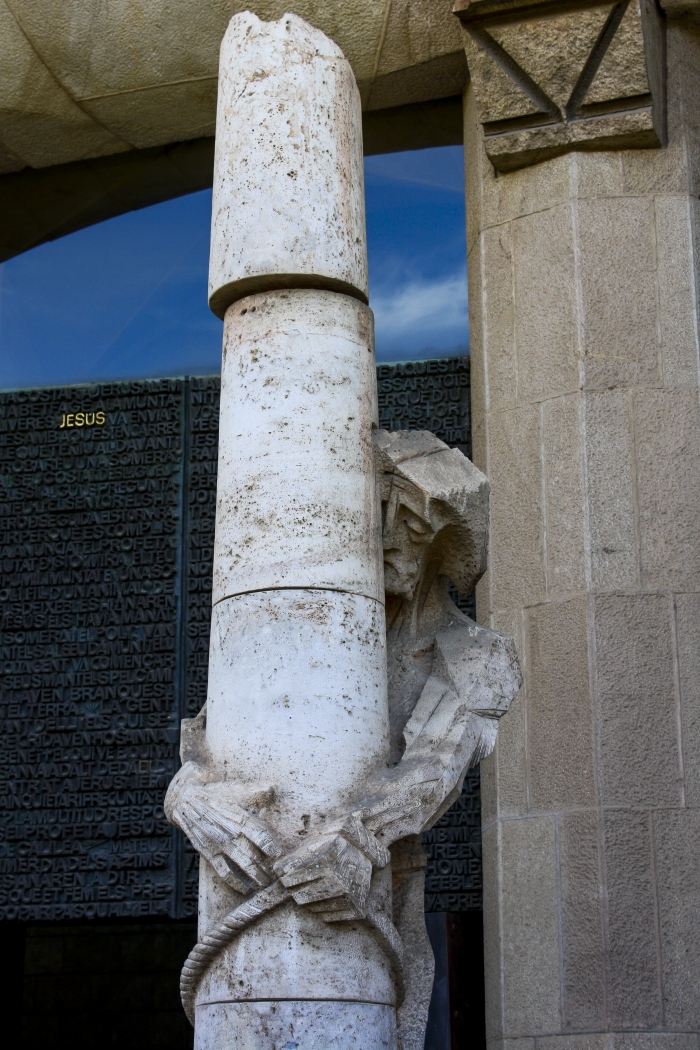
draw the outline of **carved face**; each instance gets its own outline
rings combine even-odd
[[[415,486],[395,476],[385,478],[384,490],[386,498],[383,502],[383,540],[385,589],[388,594],[400,596],[411,602],[420,577],[425,554],[436,533],[430,522],[424,493]]]

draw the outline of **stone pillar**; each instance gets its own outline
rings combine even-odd
[[[217,122],[209,305],[224,318],[219,468],[206,738],[210,764],[220,782],[231,784],[248,810],[261,814],[283,852],[295,849],[387,758],[388,740],[385,625],[379,508],[371,433],[378,422],[372,315],[367,305],[367,275],[359,92],[349,65],[333,42],[293,15],[268,24],[247,13],[233,17],[222,45]],[[326,922],[323,915],[297,905],[277,882],[272,908],[219,953],[197,986],[195,1046],[199,1048],[309,1046],[388,1048],[395,1046],[395,988],[389,958],[365,924]],[[203,857],[200,880],[200,940],[243,899]],[[389,865],[377,877],[391,885]]]
[[[700,1025],[700,418],[698,404],[698,270],[700,238],[700,35],[688,22],[690,4],[676,5],[685,19],[666,25],[667,82],[657,76],[664,35],[657,12],[631,3],[613,8],[552,8],[538,21],[531,5],[521,21],[506,5],[473,3],[462,12],[472,80],[464,97],[474,461],[491,479],[490,569],[478,587],[479,620],[516,637],[526,683],[503,723],[494,755],[482,763],[488,1040],[490,1046],[696,1048]]]

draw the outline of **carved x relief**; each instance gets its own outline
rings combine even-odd
[[[665,82],[663,22],[654,0],[625,0],[614,4],[591,0],[458,0],[454,9],[463,26],[464,43],[488,156],[498,170],[509,171],[575,149],[616,149],[660,146],[664,143],[664,96]]]

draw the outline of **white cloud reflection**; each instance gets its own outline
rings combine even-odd
[[[430,357],[468,351],[468,318],[466,284],[466,273],[462,272],[437,279],[415,279],[392,289],[385,287],[372,296],[370,302],[375,315],[377,355],[378,360],[395,360],[413,357]]]

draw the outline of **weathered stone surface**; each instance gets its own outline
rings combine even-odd
[[[504,932],[502,918],[502,896],[499,877],[501,861],[501,824],[494,822],[483,829],[482,838],[484,881],[484,925],[489,931],[489,935],[484,937],[484,970],[485,984],[491,994],[486,996],[485,1009],[485,1022],[487,1045],[491,1046],[501,1039],[503,1033],[502,986],[504,969],[503,964],[503,942]]]
[[[53,165],[130,148],[146,139],[156,146],[214,134],[218,51],[232,13],[250,11],[265,21],[278,20],[291,11],[326,33],[345,54],[361,87],[365,109],[395,107],[461,94],[466,78],[466,63],[458,24],[448,4],[437,4],[432,0],[394,0],[386,26],[384,4],[371,0],[349,0],[341,6],[315,0],[217,0],[204,4],[189,0],[130,0],[127,16],[121,6],[97,6],[74,0],[48,5],[38,0],[13,0],[0,6],[0,45],[4,60],[0,78],[0,140],[9,147],[12,137],[23,147],[15,165]]]
[[[585,522],[583,510],[585,503],[585,484],[584,463],[581,445],[582,407],[580,396],[574,394],[547,400],[542,407],[544,498],[547,527],[546,555],[547,588],[549,596],[553,599],[583,590],[586,584],[586,547]]]
[[[232,17],[222,43],[218,101],[209,286],[209,303],[220,317],[232,301],[262,290],[298,287],[330,288],[366,299],[368,294],[360,96],[349,64],[336,44],[294,15],[286,15],[277,22],[264,23],[248,11]]]
[[[515,335],[515,314],[510,292],[514,283],[512,231],[509,224],[484,231],[483,241],[480,245],[480,258],[469,259],[469,275],[476,285],[477,295],[469,297],[481,306],[481,296],[477,294],[483,287],[484,335],[488,342],[487,355],[489,409],[508,408],[515,406],[517,398],[517,359]],[[474,354],[475,362],[482,359],[482,355]]]
[[[522,690],[513,702],[507,714],[501,721],[496,747],[493,754],[481,762],[482,799],[486,800],[486,805],[482,804],[482,819],[485,827],[498,816],[520,816],[527,810],[528,797],[525,763],[525,698]]]
[[[676,598],[676,626],[678,641],[681,740],[682,747],[685,796],[686,805],[695,809],[700,808],[700,594],[678,594]]]
[[[495,3],[491,0],[458,0],[454,9],[464,27],[463,37],[489,159],[503,173],[575,149],[601,149],[658,146],[665,141],[663,26],[655,5],[645,0],[613,8],[606,4],[568,8],[549,4]]]
[[[700,867],[697,862],[700,845],[700,814],[696,807],[674,812],[659,810],[653,815],[653,830],[658,888],[658,899],[661,952],[661,979],[663,983],[664,1010],[668,1025],[682,1030],[700,1030],[700,1005],[697,994],[697,974],[700,967],[700,918],[697,905],[700,894]]]
[[[665,595],[640,594],[601,596],[595,599],[596,696],[600,791],[604,804],[619,806],[678,805],[681,799],[680,771],[676,715],[677,709],[672,632],[672,611],[669,599]]]
[[[552,602],[528,610],[526,631],[527,645],[527,665],[530,670],[528,686],[528,723],[531,806],[535,811],[550,812],[571,807],[577,808],[593,804],[595,799],[593,739],[593,718],[588,671],[588,633],[586,599],[578,596],[565,602]]]
[[[587,390],[653,384],[660,380],[653,211],[645,198],[608,198],[578,201],[579,266],[584,382]]]
[[[692,201],[686,198],[656,197],[655,204],[656,245],[659,288],[659,313],[662,375],[666,387],[694,387],[697,381],[698,353],[698,331],[694,319],[694,294],[693,273],[694,269],[693,248],[694,219]]]
[[[499,863],[502,891],[500,902],[501,954],[500,983],[503,1006],[503,1033],[508,1037],[525,1036],[532,1031],[552,1031],[559,1022],[559,976],[557,867],[555,861],[555,819],[551,816],[503,821],[499,828]],[[537,936],[531,935],[534,928],[542,932]]]
[[[389,1050],[396,1046],[395,1008],[372,1003],[281,1001],[272,1000],[265,1002],[206,1004],[198,1008],[195,1041],[195,1050],[277,1050],[281,1047],[296,1047],[300,1050],[317,1050],[319,1032],[323,1032],[323,1045],[332,1050]]]
[[[492,484],[490,569],[478,592],[479,618],[496,628],[519,623],[526,682],[499,730],[499,744],[483,768],[486,973],[490,1043],[499,1047],[511,1039],[561,1048],[685,1046],[698,1037],[693,986],[699,979],[691,912],[698,766],[698,618],[697,207],[695,202],[700,42],[696,31],[668,22],[669,148],[570,154],[512,172],[496,172],[488,158],[495,139],[482,138],[478,74],[465,94],[465,133],[471,278],[472,371],[475,451]],[[517,34],[521,10],[536,21],[536,5],[505,5],[503,21],[486,28],[531,73],[539,60],[535,31]],[[522,847],[529,862],[551,866],[551,877],[525,888],[524,858],[504,849],[508,836],[525,835],[538,810],[555,826],[537,861]],[[598,86],[618,75],[634,26],[630,4],[599,71]],[[568,58],[563,49],[537,67],[555,95]],[[550,6],[552,40],[563,7]],[[501,138],[536,134],[521,128]]]
[[[423,564],[422,557],[429,545],[432,563],[463,593],[468,593],[485,570],[488,529],[488,483],[484,475],[456,449],[452,449],[427,431],[391,433],[380,430],[375,437],[378,466],[382,476],[382,501],[387,509],[383,517],[384,583],[389,594],[403,596],[408,603],[413,600],[416,587],[426,587],[429,578],[421,581],[420,574],[431,571],[428,564]]]
[[[384,602],[380,549],[380,524],[373,463],[372,427],[378,423],[372,311],[351,297],[326,291],[294,290],[259,294],[232,305],[227,312],[224,334],[213,601],[252,591],[289,587],[340,589]]]
[[[479,471],[428,433],[378,433],[378,462],[383,474],[382,486],[384,562],[387,597],[389,700],[392,757],[422,752],[421,737],[427,736],[429,750],[436,755],[455,734],[458,722],[448,731],[455,709],[449,696],[459,697],[476,721],[479,717],[484,724],[468,746],[474,749],[467,765],[489,754],[495,741],[495,720],[489,729],[486,723],[502,716],[521,684],[514,644],[491,631],[477,626],[457,611],[447,595],[446,580],[450,579],[466,594],[484,569],[487,522],[486,481]],[[423,951],[424,924],[414,905],[415,918],[410,941],[415,943],[415,970],[406,969],[407,992],[404,1006],[399,1011],[399,1031],[403,1050],[422,1050],[424,1026],[428,1003],[428,963]],[[416,884],[422,876],[395,874],[399,902],[417,899]],[[400,903],[397,922],[406,917],[405,904]]]
[[[556,393],[571,393],[579,388],[578,342],[579,338],[575,281],[576,271],[576,251],[574,217],[569,206],[550,208],[542,214],[525,216],[512,223],[514,254],[514,294],[517,298],[518,308],[515,314],[518,371],[517,396],[519,405],[537,402]]]
[[[498,480],[492,485],[491,504],[491,546],[489,572],[491,610],[500,610],[521,602],[535,603],[543,599],[546,593],[546,577],[543,561],[545,526],[541,494],[541,423],[539,406],[526,406],[518,409],[492,413],[489,419],[489,443],[488,470]],[[515,532],[510,526],[511,515],[517,507],[518,528]]]
[[[405,1000],[398,1012],[398,1028],[400,1036],[400,1050],[422,1050],[425,1040],[425,1033],[435,970],[435,961],[426,929],[424,909],[425,854],[419,839],[408,837],[392,846],[392,902],[394,921],[404,946],[405,954],[404,966],[406,991]]]
[[[2,116],[0,120],[0,173],[18,170],[28,164],[35,167],[121,152],[130,147],[119,136],[95,122],[65,93],[58,88],[55,80],[27,39],[9,8],[3,2],[0,6],[0,38],[2,42],[3,61],[0,76],[0,92]]]
[[[641,574],[643,583],[649,587],[669,586],[678,591],[700,590],[700,488],[697,471],[700,454],[700,419],[697,390],[642,390],[636,393],[634,405],[635,419]]]
[[[291,900],[260,918],[248,930],[246,936],[235,939],[220,954],[203,977],[198,998],[200,1004],[285,1000],[299,1000],[372,1002],[396,1008],[397,993],[384,950],[371,934],[365,923],[329,923],[308,908],[300,907]]]
[[[635,489],[633,467],[633,412],[630,395],[626,391],[609,390],[586,393],[583,409],[584,419],[585,465],[591,583],[595,589],[635,586],[639,581],[639,572],[635,512]]]
[[[655,893],[651,819],[648,813],[612,809],[604,816],[604,838],[607,892],[608,978],[608,1024],[615,1029],[625,1029],[635,1024],[642,1028],[654,1028],[662,1023],[663,1014],[662,993],[660,982],[658,930],[654,904]]]
[[[226,778],[250,783],[272,779],[275,784],[275,808],[279,807],[279,826],[291,840],[352,790],[385,756],[388,744],[385,631],[382,605],[368,598],[331,590],[292,589],[260,591],[217,603],[213,609],[206,733],[214,764]]]
[[[561,865],[562,934],[564,967],[563,982],[563,1028],[568,1029],[601,1029],[605,1023],[605,1000],[606,984],[604,930],[600,882],[602,837],[599,814],[594,811],[567,812],[560,820],[559,845]]]

